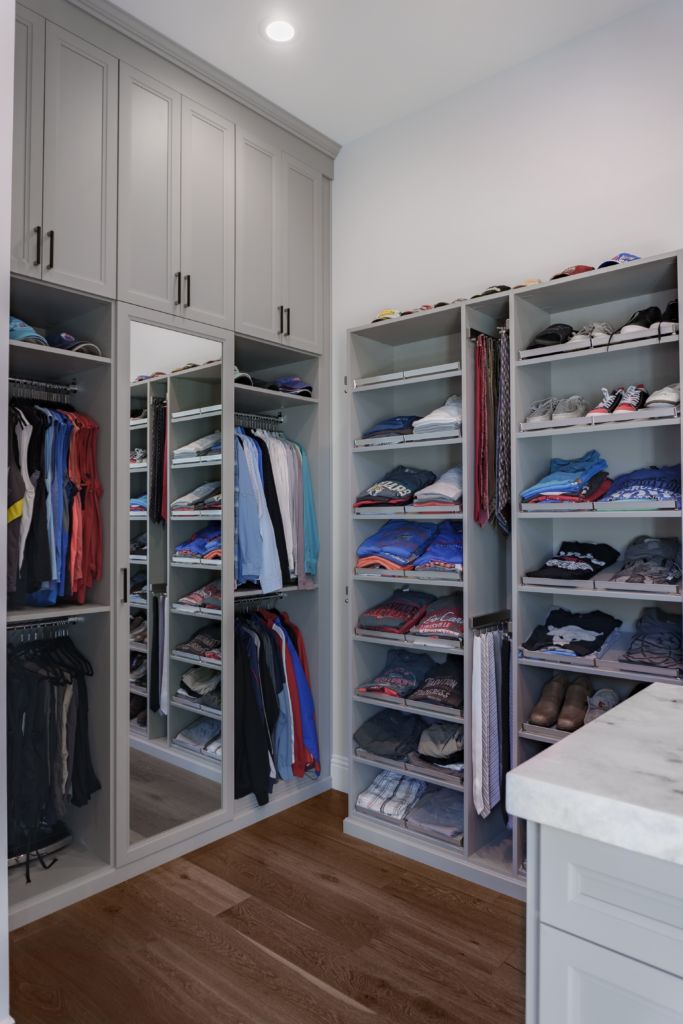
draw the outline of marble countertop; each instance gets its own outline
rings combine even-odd
[[[509,814],[674,863],[683,864],[683,686],[657,682],[580,730],[525,762],[507,775],[506,804]]]

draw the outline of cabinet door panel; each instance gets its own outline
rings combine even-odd
[[[119,266],[118,299],[168,313],[180,312],[177,277],[180,272],[180,160],[181,96],[172,89],[122,63],[120,98],[119,231]]]
[[[286,312],[284,341],[290,345],[322,352],[322,175],[318,172],[284,154],[282,159],[283,211],[283,300]]]
[[[43,127],[45,20],[28,9],[17,5],[15,37],[13,150],[11,237],[11,270],[32,277],[40,278],[42,270],[38,255],[38,236],[36,226],[42,231]]]
[[[237,129],[236,190],[236,265],[235,332],[272,341],[281,341],[279,307],[281,303],[281,191],[280,178],[281,152]]]
[[[43,279],[109,297],[115,297],[116,280],[117,145],[118,135],[118,60],[49,22],[46,33],[44,185],[44,230]],[[52,245],[48,232],[54,232]],[[53,267],[48,266],[53,252]]]
[[[183,316],[232,330],[234,323],[234,295],[235,125],[187,98],[182,97],[181,261],[183,284]]]

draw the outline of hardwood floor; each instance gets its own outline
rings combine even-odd
[[[237,1024],[524,1024],[524,904],[342,834],[347,796],[334,790],[10,934],[12,1015],[21,1024]]]

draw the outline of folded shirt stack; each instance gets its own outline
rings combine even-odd
[[[195,753],[202,753],[208,745],[217,739],[221,733],[221,722],[215,719],[201,717],[178,733],[173,741],[175,745]]]
[[[358,693],[378,693],[398,697],[407,697],[413,695],[432,674],[438,666],[428,654],[392,649],[388,651],[385,665],[382,671],[368,684],[358,687]]]
[[[394,708],[388,708],[380,711],[365,722],[354,734],[353,738],[358,750],[376,757],[405,762],[410,754],[410,764],[430,772],[440,768],[449,773],[451,764],[463,764],[464,728],[462,724],[450,722],[426,722],[417,715],[404,713]]]
[[[618,560],[619,552],[607,544],[572,541],[562,543],[556,556],[547,560],[545,564],[538,569],[526,572],[525,576],[535,578],[544,578],[562,580],[588,580]]]
[[[290,376],[276,379],[275,383],[280,391],[287,393],[295,394],[301,397],[312,397],[312,385],[303,381],[299,376]]]
[[[177,645],[173,652],[187,658],[198,661],[205,658],[220,663],[221,657],[221,629],[219,624],[210,624],[201,627],[187,642]]]
[[[136,573],[131,577],[129,587],[131,602],[142,602],[146,601],[147,582],[147,573],[145,568]]]
[[[363,542],[357,550],[357,568],[378,567],[399,570],[411,567],[415,560],[425,552],[437,534],[437,525],[432,523],[416,523],[409,521],[392,520],[382,526],[377,533]]]
[[[612,582],[640,584],[676,584],[680,582],[682,574],[681,567],[681,544],[678,538],[660,538],[643,535],[636,538],[627,548],[624,557],[624,565],[611,578]]]
[[[209,583],[193,592],[179,599],[177,605],[198,608],[202,607],[211,610],[220,610],[222,606],[222,581],[219,579]]]
[[[220,732],[217,737],[203,748],[201,752],[204,755],[218,761],[222,761],[222,735]]]
[[[363,433],[363,438],[375,438],[379,439],[384,437],[396,439],[412,434],[412,425],[418,418],[417,416],[409,415],[389,418],[382,421]]]
[[[463,615],[461,599],[453,595],[449,595],[433,602],[426,608],[424,617],[409,629],[410,635],[448,640],[461,640],[463,633]]]
[[[417,510],[421,506],[441,506],[441,511],[448,511],[450,507],[461,505],[463,492],[462,475],[462,467],[458,466],[448,470],[439,478],[429,482],[416,492],[413,501],[413,505]]]
[[[451,789],[440,788],[434,792],[427,793],[419,803],[408,813],[406,822],[409,829],[425,833],[442,839],[451,840],[462,835],[464,831],[464,799],[463,794]]]
[[[601,500],[612,502],[630,500],[657,500],[676,501],[676,507],[681,508],[681,463],[673,466],[653,467],[646,467],[632,472],[618,475]]]
[[[171,508],[175,510],[191,509],[195,510],[204,506],[205,502],[220,491],[221,487],[220,481],[215,482],[206,482],[200,485],[187,494],[180,497],[171,503]]]
[[[222,496],[220,491],[206,499],[203,507],[208,510],[209,509],[220,510],[222,507]]]
[[[220,451],[221,435],[220,429],[194,441],[173,451],[173,457],[174,461],[179,461],[189,459],[193,459],[207,455],[214,450]]]
[[[545,624],[535,627],[531,635],[521,646],[527,652],[550,652],[569,657],[601,657],[618,639],[621,621],[602,611],[594,611],[582,614],[572,612],[554,606],[548,615]]]
[[[434,596],[429,594],[415,591],[410,591],[406,588],[402,590],[395,590],[389,599],[384,601],[362,613],[359,617],[358,626],[363,629],[384,631],[399,634],[407,634],[424,616],[428,605],[434,602]]]
[[[130,512],[147,512],[147,493],[130,499]]]
[[[463,524],[446,521],[439,524],[436,534],[422,554],[418,555],[414,561],[412,568],[416,571],[420,570],[434,572],[462,572],[463,564]]]
[[[130,555],[147,555],[147,533],[145,532],[131,540],[130,545]]]
[[[131,614],[130,619],[130,640],[136,643],[145,644],[147,641],[147,620],[138,615]]]
[[[682,643],[682,629],[680,613],[670,614],[659,608],[653,607],[644,609],[641,617],[636,624],[636,632],[626,653],[619,660],[627,663],[664,669],[680,669],[683,660]]]
[[[591,501],[608,492],[610,484],[607,477],[607,464],[595,450],[591,450],[582,457],[574,460],[565,460],[553,458],[550,465],[550,473],[520,494],[523,502],[542,501],[565,502]]]
[[[411,700],[434,704],[456,710],[464,708],[463,662],[461,657],[453,658],[450,654],[444,664],[433,663],[426,673],[423,682],[409,694]],[[431,657],[425,655],[431,663]]]
[[[357,797],[356,808],[368,812],[385,816],[398,821],[404,820],[426,790],[427,783],[387,769],[379,773],[368,788]]]
[[[435,434],[442,435],[446,432],[451,432],[455,435],[460,433],[462,422],[462,400],[460,396],[450,396],[442,407],[437,408],[421,419],[416,419],[412,425],[413,437],[427,437]]]
[[[147,658],[143,653],[130,652],[130,683],[142,687],[146,687],[147,683]]]
[[[212,523],[197,532],[187,541],[181,543],[175,549],[175,557],[213,559],[220,559],[222,551],[221,546],[222,531],[221,524]]]
[[[416,492],[437,480],[435,474],[427,470],[422,470],[410,467],[398,466],[383,479],[375,483],[359,494],[353,507],[376,505],[404,505],[408,503]]]
[[[220,687],[217,691],[201,696],[195,693],[183,684],[181,684],[176,692],[174,699],[182,703],[191,708],[208,708],[213,710],[220,711],[222,706]]]

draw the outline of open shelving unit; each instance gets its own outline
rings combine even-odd
[[[343,827],[348,834],[517,897],[526,883],[513,872],[512,835],[497,807],[486,820],[477,816],[472,799],[471,732],[472,619],[495,615],[507,607],[506,562],[509,547],[500,531],[489,524],[482,530],[473,520],[475,464],[474,413],[474,341],[481,332],[497,338],[509,317],[509,299],[507,293],[455,304],[391,321],[362,326],[348,332],[347,391],[349,395],[348,476],[348,652],[349,811]],[[382,769],[391,768],[391,763],[355,754],[354,731],[384,706],[442,721],[462,721],[465,728],[464,774],[446,782],[394,761],[394,770],[464,793],[464,835],[457,841],[445,841],[408,828],[406,824],[356,810],[356,799]],[[355,573],[358,546],[389,519],[437,522],[447,519],[463,522],[464,559],[462,580],[437,580]],[[461,650],[427,641],[407,644],[379,636],[357,635],[358,615],[405,586],[441,597],[450,592],[462,598],[464,630]],[[465,705],[460,716],[448,709],[395,699],[385,700],[357,693],[358,687],[371,681],[384,667],[388,649],[400,647],[428,652],[438,661],[444,661],[447,654],[464,659]],[[398,464],[430,469],[438,476],[454,465],[463,465],[463,512],[444,514],[385,513],[356,514],[352,506],[357,494]],[[384,418],[403,414],[424,415],[444,403],[452,393],[463,396],[463,421],[461,437],[358,448],[354,443],[370,427]],[[378,381],[374,378],[392,374],[391,379]]]
[[[532,513],[521,510],[519,493],[549,473],[550,458],[578,458],[595,447],[607,462],[610,477],[647,466],[675,465],[681,462],[681,416],[654,419],[639,418],[622,420],[606,416],[602,422],[522,431],[521,426],[533,400],[582,394],[593,408],[600,396],[600,389],[642,383],[650,392],[682,379],[679,334],[650,337],[635,335],[634,340],[534,357],[521,357],[537,333],[553,323],[567,323],[578,329],[590,322],[608,322],[618,330],[637,311],[656,304],[663,312],[668,302],[678,297],[681,271],[679,251],[525,288],[513,296],[511,319],[511,409],[513,525],[512,573],[513,649],[516,653],[535,626],[544,622],[552,605],[575,612],[604,611],[623,621],[621,641],[601,657],[584,664],[563,656],[514,658],[514,766],[568,735],[555,729],[528,728],[529,715],[547,681],[557,672],[565,672],[572,679],[581,674],[588,675],[595,690],[607,686],[625,700],[639,682],[667,681],[681,684],[674,671],[620,662],[643,608],[657,606],[672,614],[681,615],[681,593],[658,593],[652,589],[606,590],[597,583],[573,588],[549,581],[547,586],[522,582],[526,572],[540,567],[565,541],[604,542],[622,552],[639,535],[681,538],[681,509],[619,509],[618,502],[607,511],[561,511],[551,509]],[[525,822],[514,820],[514,867],[520,875],[526,860]]]

